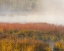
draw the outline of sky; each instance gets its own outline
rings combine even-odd
[[[35,4],[36,1],[35,0],[33,4],[35,5],[32,7],[29,6],[30,4],[27,5],[27,7],[26,7],[23,5],[24,7],[21,7],[21,8],[24,8],[21,10],[21,12],[18,12],[20,8],[19,4],[17,7],[15,7],[14,9],[16,9],[17,11],[13,13],[12,13],[12,10],[9,10],[9,5],[7,5],[5,2],[4,4],[6,4],[5,6],[7,6],[6,10],[2,9],[1,8],[4,8],[4,6],[1,6],[1,3],[0,3],[0,22],[8,22],[8,23],[38,23],[41,22],[41,23],[46,22],[46,23],[51,23],[52,24],[64,25],[64,0],[40,0],[37,2],[38,4]],[[16,8],[19,7],[19,9],[18,10]],[[22,1],[25,2],[25,1]],[[11,6],[13,8],[12,6],[14,5]],[[20,2],[20,0],[19,1]],[[14,3],[14,2],[13,3]],[[3,3],[2,4],[3,4]],[[17,5],[17,4],[16,4]],[[8,9],[7,8],[8,8]],[[24,10],[23,10],[24,9]]]

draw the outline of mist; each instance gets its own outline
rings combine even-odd
[[[33,3],[34,5],[32,5],[32,7],[30,7],[30,4],[28,3],[28,0],[25,1],[22,0],[22,2],[26,3],[26,1],[27,1],[28,5],[25,7],[25,4],[22,7],[20,7],[21,5],[20,6],[19,5],[15,7],[14,7],[14,4],[13,4],[10,6],[10,5],[8,5],[9,3],[7,4],[4,1],[3,3],[0,3],[0,22],[7,22],[7,23],[40,23],[40,22],[43,23],[43,22],[50,23],[50,24],[58,24],[58,25],[64,25],[63,21],[64,22],[64,0],[40,0],[38,1],[38,0],[35,0],[34,3]],[[16,3],[13,1],[13,2],[12,1],[8,1],[8,2]],[[4,5],[5,4],[6,7],[3,6],[1,6],[3,4]],[[17,1],[20,2],[20,0]],[[9,8],[11,7],[12,9]],[[17,4],[15,4],[16,6]],[[5,10],[4,8],[6,8]],[[20,3],[21,4],[21,3]],[[12,6],[13,6],[13,7]],[[24,7],[23,7],[24,6]],[[3,8],[3,9],[2,9]]]

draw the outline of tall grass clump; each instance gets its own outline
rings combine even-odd
[[[55,43],[54,51],[64,51],[64,43],[58,42]]]

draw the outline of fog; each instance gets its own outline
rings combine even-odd
[[[37,6],[36,5],[33,9],[26,11],[26,8],[24,11],[18,12],[18,9],[17,11],[13,13],[11,11],[13,10],[8,11],[10,10],[8,10],[4,12],[5,11],[0,11],[0,22],[4,22],[13,23],[39,23],[39,22],[43,23],[44,22],[53,24],[64,25],[63,21],[64,23],[64,0],[39,0]],[[35,0],[34,2],[36,2]],[[19,2],[20,2],[20,1],[19,0]],[[1,7],[0,6],[0,8],[1,8]],[[3,8],[3,7],[2,6],[2,8]],[[27,6],[27,8],[28,8],[28,7]],[[31,8],[32,8],[32,7],[31,6]]]

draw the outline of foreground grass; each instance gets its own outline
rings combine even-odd
[[[14,40],[10,39],[4,39],[0,40],[0,51],[51,51],[51,49],[48,44],[45,43],[37,40],[29,39],[23,38],[25,39],[18,39]]]
[[[51,46],[49,45],[49,43],[47,43],[47,42],[51,42],[52,41],[52,42],[55,42],[54,51],[64,51],[64,45],[61,43],[60,42],[64,40],[62,37],[63,35],[62,36],[58,35],[58,33],[55,34],[55,32],[54,31],[36,31],[36,30],[3,30],[3,31],[0,31],[0,51],[52,51],[52,49]],[[57,43],[58,40],[59,42]],[[57,35],[58,35],[58,36]],[[46,42],[46,43],[45,43]]]

